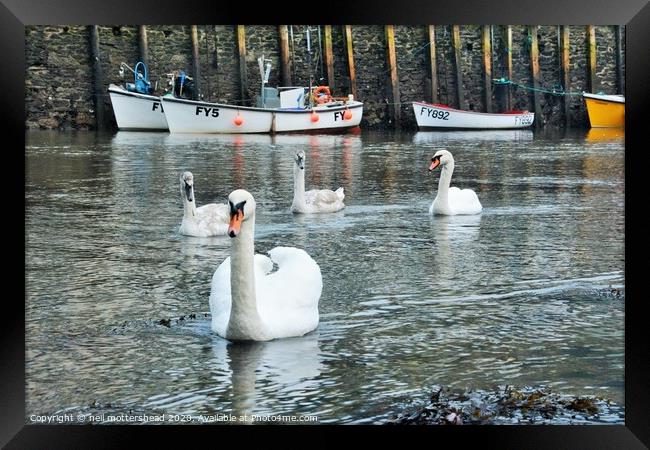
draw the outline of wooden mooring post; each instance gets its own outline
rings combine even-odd
[[[457,106],[458,109],[464,109],[464,94],[462,78],[462,68],[460,43],[460,33],[458,25],[452,25],[452,43],[456,82]]]
[[[592,93],[596,93],[598,88],[597,84],[596,71],[596,47],[595,26],[589,24],[587,27],[588,53],[588,63],[589,71],[588,75],[589,91]]]
[[[198,29],[197,25],[191,25],[190,29],[192,50],[192,70],[194,85],[194,99],[197,100],[202,98],[201,92],[200,69],[199,49],[198,38]]]
[[[624,94],[625,90],[623,71],[622,64],[623,66],[623,56],[622,43],[623,39],[622,34],[622,26],[618,25],[616,28],[616,33],[615,37],[616,45],[616,64],[617,84],[618,94]]]
[[[292,86],[291,73],[289,45],[288,30],[288,25],[279,25],[278,28],[280,52],[281,81],[283,86]]]
[[[324,25],[324,58],[326,67],[327,77],[327,82],[331,90],[335,90],[334,67],[333,47],[332,38],[332,25]]]
[[[240,85],[240,92],[241,98],[240,100],[242,105],[246,104],[247,100],[248,92],[248,81],[246,63],[246,50],[245,25],[237,25],[237,37],[238,49],[239,63]]]
[[[530,46],[530,60],[533,85],[533,103],[535,115],[535,126],[539,127],[542,122],[542,117],[540,89],[540,78],[539,55],[539,51],[537,34],[538,26],[529,26]]]
[[[491,61],[492,52],[490,30],[490,25],[482,25],[482,42],[483,64],[484,86],[484,96],[485,112],[492,113],[492,59]]]
[[[394,25],[386,25],[385,30],[387,59],[390,75],[390,93],[391,107],[389,107],[390,114],[395,127],[399,128],[401,124],[401,110],[399,90],[399,82],[397,70],[397,66],[395,48],[395,42]]]
[[[148,40],[147,33],[147,29],[146,25],[138,25],[138,41],[139,55],[140,59],[145,65],[149,66]]]
[[[428,35],[430,67],[431,80],[430,97],[430,101],[433,103],[438,103],[438,89],[437,66],[436,54],[435,33],[435,25],[428,25]]]
[[[104,84],[102,67],[101,66],[99,44],[99,30],[97,25],[88,26],[89,32],[89,37],[90,53],[92,65],[93,79],[93,95],[95,111],[96,126],[96,130],[103,131],[107,129],[107,125],[105,121],[105,108],[103,96],[104,94]]]
[[[506,47],[505,51],[506,61],[506,75],[509,81],[512,81],[513,73],[512,48],[512,25],[507,25],[505,29],[505,37]],[[512,110],[513,108],[512,93],[511,86],[509,83],[506,87],[506,110]]]
[[[570,92],[570,86],[570,28],[566,25],[561,25],[560,30],[561,56],[561,68],[562,86],[565,92]],[[563,100],[563,105],[565,124],[566,128],[570,127],[570,106],[571,100],[568,95],[564,95]]]
[[[352,28],[351,25],[345,25],[344,30],[346,49],[346,55],[348,70],[350,81],[350,91],[356,100],[357,98],[357,93],[356,78],[354,61],[353,50]]]

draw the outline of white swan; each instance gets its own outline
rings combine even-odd
[[[456,187],[450,187],[451,179],[455,164],[452,154],[446,150],[440,150],[434,154],[431,164],[429,168],[429,172],[433,171],[436,167],[441,166],[441,172],[437,194],[429,210],[430,214],[448,215],[479,214],[482,210],[482,206],[475,192],[470,189],[460,189]]]
[[[310,190],[305,193],[305,173],[304,169],[305,157],[305,153],[301,150],[295,154],[294,161],[294,196],[291,210],[295,213],[329,213],[339,211],[345,207],[344,201],[344,190],[341,186],[335,191],[325,189],[321,190]]]
[[[197,208],[195,200],[193,184],[193,173],[185,171],[180,175],[180,189],[184,207],[184,215],[179,230],[180,234],[191,236],[204,237],[219,235],[224,235],[228,232],[229,218],[229,212],[228,205],[224,204],[207,204]]]
[[[304,250],[291,247],[276,247],[269,251],[270,258],[254,252],[255,200],[247,191],[239,189],[232,192],[229,196],[230,221],[228,233],[232,239],[231,256],[222,262],[213,275],[209,300],[212,317],[212,330],[228,340],[248,340],[261,341],[303,335],[315,329],[319,321],[318,303],[322,290],[322,278],[319,266]],[[279,268],[274,271],[274,264]]]

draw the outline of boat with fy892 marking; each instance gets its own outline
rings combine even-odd
[[[530,127],[534,121],[534,113],[527,111],[512,111],[501,113],[487,113],[461,110],[452,108],[446,105],[421,102],[413,102],[413,107],[418,127],[421,129],[513,129]]]

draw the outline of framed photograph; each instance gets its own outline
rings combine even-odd
[[[0,5],[1,43],[5,59],[0,94],[6,142],[11,208],[24,211],[24,236],[13,253],[24,258],[22,296],[9,295],[3,337],[2,444],[10,448],[124,446],[135,433],[167,440],[172,433],[231,433],[242,438],[340,433],[396,434],[507,448],[646,448],[650,443],[648,424],[647,340],[638,275],[633,271],[639,221],[632,194],[642,191],[640,123],[647,105],[650,6],[642,0],[595,6],[589,2],[464,2],[457,4],[366,2],[342,5],[237,5],[109,2],[68,0],[55,3],[5,1]]]

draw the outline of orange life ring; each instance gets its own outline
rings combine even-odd
[[[332,101],[331,93],[328,86],[318,86],[313,92],[313,97],[315,101],[319,104],[323,104]],[[319,95],[322,93],[324,95]]]

